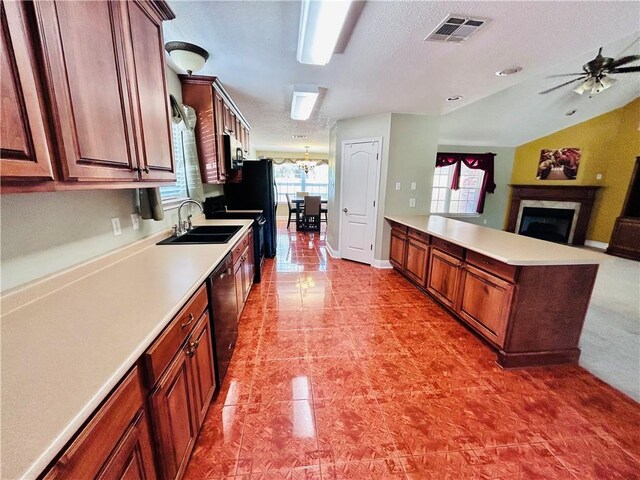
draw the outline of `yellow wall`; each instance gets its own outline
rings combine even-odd
[[[598,193],[588,228],[587,239],[608,243],[611,235],[616,217],[620,215],[635,161],[636,156],[640,156],[640,97],[625,106],[581,123],[519,146],[516,150],[511,184],[539,184],[543,182],[550,185],[599,185],[603,187]],[[545,180],[536,180],[537,167],[541,149],[560,148],[575,147],[582,149],[582,156],[576,180],[553,181]],[[600,181],[595,178],[598,172],[604,176]]]

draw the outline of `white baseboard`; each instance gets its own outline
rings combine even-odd
[[[374,259],[372,265],[374,268],[385,269],[389,269],[393,268],[393,267],[389,261],[387,260]]]
[[[340,259],[341,257],[339,250],[335,250],[327,241],[326,245],[327,251],[332,258],[336,259]]]
[[[605,250],[609,247],[608,243],[592,240],[585,240],[585,246],[591,247],[599,249]]]

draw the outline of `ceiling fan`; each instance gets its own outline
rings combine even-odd
[[[640,60],[640,55],[633,55],[623,56],[616,59],[602,56],[603,47],[600,47],[597,56],[582,67],[583,72],[579,73],[575,73],[552,75],[546,78],[553,78],[578,75],[579,77],[538,93],[545,94],[576,82],[583,81],[573,91],[581,95],[588,91],[590,95],[597,94],[613,85],[616,80],[607,75],[627,73],[640,72],[640,66],[622,66]]]

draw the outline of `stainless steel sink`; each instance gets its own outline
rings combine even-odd
[[[226,226],[208,225],[206,226],[199,226],[194,228],[189,232],[182,235],[168,237],[157,244],[159,245],[186,244],[225,244],[243,227],[234,225]]]

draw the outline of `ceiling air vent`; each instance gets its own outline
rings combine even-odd
[[[450,15],[433,30],[425,39],[425,41],[447,42],[460,43],[466,40],[486,23],[487,19],[476,19],[467,18],[462,15]]]

